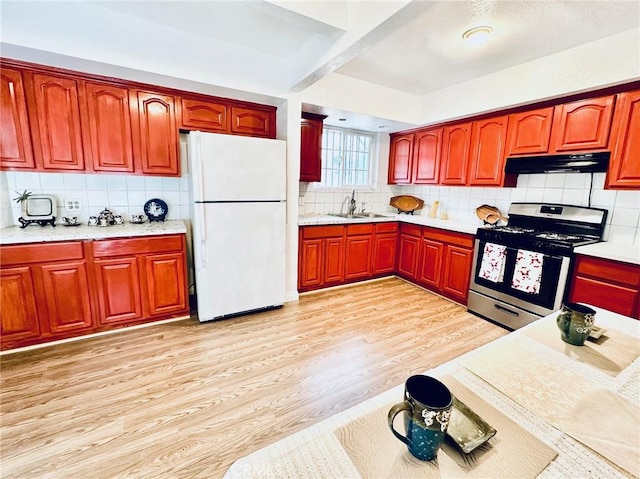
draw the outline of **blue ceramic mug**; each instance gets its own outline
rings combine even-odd
[[[447,387],[435,378],[422,375],[417,375],[409,377],[405,384],[405,401],[394,405],[388,412],[388,426],[397,438],[407,445],[409,452],[419,460],[427,461],[435,459],[446,434],[453,405],[453,396]],[[399,412],[404,412],[406,436],[401,434],[393,427],[394,419]]]

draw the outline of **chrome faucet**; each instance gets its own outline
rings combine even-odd
[[[349,196],[346,196],[343,200],[341,204],[340,211],[340,215],[342,215],[345,204],[349,202],[350,198]]]
[[[352,190],[352,194],[350,200],[349,214],[352,215],[354,215],[357,207],[355,197],[355,190],[356,189]]]

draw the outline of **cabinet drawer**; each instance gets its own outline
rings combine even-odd
[[[400,225],[400,231],[402,234],[414,236],[419,237],[421,234],[421,227],[418,225],[408,224],[404,223]]]
[[[1,265],[6,266],[24,264],[84,259],[83,246],[81,241],[75,242],[54,243],[2,246]]]
[[[570,298],[572,302],[577,302],[590,304],[627,316],[633,317],[637,296],[637,290],[623,286],[615,285],[588,278],[578,276],[575,278]]]
[[[344,233],[344,225],[331,225],[329,226],[320,226],[302,227],[302,239],[308,239],[321,238],[342,236]]]
[[[473,248],[473,243],[474,239],[473,236],[462,233],[447,231],[425,227],[423,231],[423,237],[432,240],[464,247]]]
[[[93,256],[97,258],[100,257],[110,257],[137,254],[178,251],[183,249],[182,235],[167,235],[165,236],[160,236],[133,238],[126,238],[110,240],[101,240],[93,242]]]
[[[637,288],[640,283],[640,267],[630,264],[589,257],[579,256],[577,258],[576,274],[582,276],[586,276],[617,284],[632,286]]]
[[[355,224],[347,225],[347,235],[370,234],[373,232],[373,223],[366,223],[364,224]]]
[[[396,222],[386,222],[384,223],[376,223],[375,226],[375,232],[378,233],[393,233],[398,231],[398,223]]]

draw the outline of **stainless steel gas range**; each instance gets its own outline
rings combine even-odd
[[[558,204],[534,203],[513,203],[509,209],[507,226],[477,229],[472,275],[468,300],[468,310],[509,329],[517,329],[560,308],[566,292],[575,247],[601,241],[608,210]]]

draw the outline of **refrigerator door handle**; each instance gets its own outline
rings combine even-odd
[[[200,264],[203,269],[207,266],[206,249],[206,243],[207,239],[206,230],[206,218],[204,204],[198,204],[197,201],[202,199],[204,194],[204,177],[202,164],[201,143],[201,133],[196,131],[189,134],[190,148],[189,154],[192,155],[192,161],[194,180],[193,182],[194,188],[198,190],[193,192],[198,211],[199,221],[200,226],[199,230],[199,240],[202,246],[200,257]]]
[[[207,264],[207,257],[206,250],[207,252],[206,243],[206,217],[204,204],[199,204],[200,228],[200,242],[202,247],[200,249],[201,252],[200,257],[200,264],[202,268],[206,268]]]

